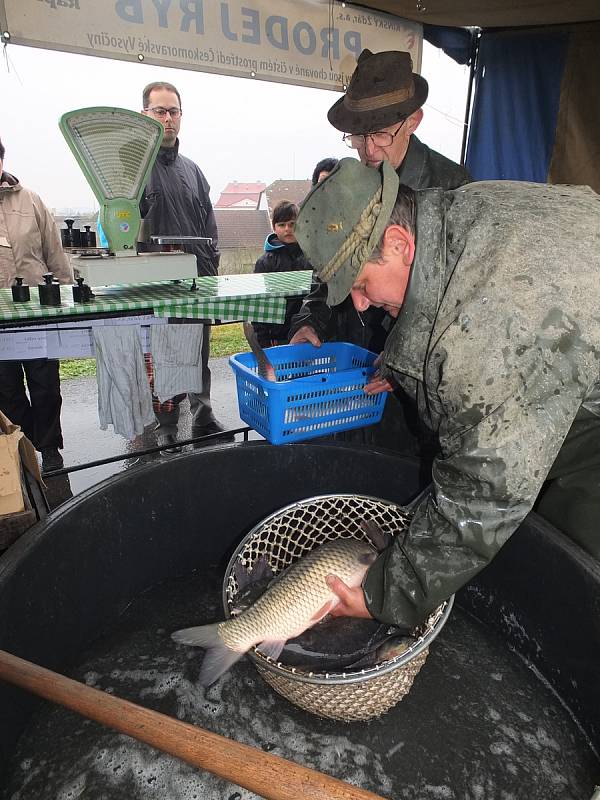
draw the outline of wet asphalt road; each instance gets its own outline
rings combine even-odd
[[[66,467],[82,464],[117,455],[132,453],[156,446],[156,436],[150,426],[143,435],[130,442],[114,433],[111,425],[107,431],[100,430],[97,407],[97,386],[95,377],[67,379],[60,384],[63,401],[61,419],[64,442],[63,456]],[[155,454],[99,466],[52,478],[47,478],[47,497],[53,509],[72,496],[125,469],[131,469],[154,458],[169,458],[168,455]],[[211,359],[213,409],[216,416],[227,429],[245,426],[239,417],[235,379],[227,358]],[[191,437],[191,417],[187,398],[180,406],[179,437],[183,439]],[[257,433],[251,431],[250,438],[261,438]]]

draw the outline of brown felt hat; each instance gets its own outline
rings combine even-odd
[[[428,85],[426,80],[412,71],[412,61],[409,52],[389,51],[374,53],[366,49],[361,52],[346,92],[330,109],[327,116],[331,124],[340,131],[347,133],[363,134],[389,127],[409,116],[424,104],[428,95]]]

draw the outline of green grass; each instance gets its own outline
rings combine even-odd
[[[65,360],[61,361],[59,371],[61,380],[83,377],[92,376],[96,375],[96,364],[95,359],[91,358],[81,359]]]
[[[225,357],[240,352],[246,352],[250,349],[243,332],[242,323],[234,323],[217,326],[213,326],[211,336],[211,358]]]
[[[242,323],[236,323],[212,327],[211,344],[211,358],[226,357],[235,353],[248,351],[249,347],[243,333]],[[95,359],[84,359],[65,360],[60,362],[60,380],[66,380],[73,378],[92,376],[96,375],[96,366]]]

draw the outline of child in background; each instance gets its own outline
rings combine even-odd
[[[277,204],[273,210],[272,217],[273,233],[268,236],[265,242],[265,252],[257,261],[254,268],[254,273],[262,273],[281,272],[312,269],[297,242],[294,229],[299,210],[296,204],[283,200]],[[280,345],[288,343],[288,333],[292,318],[299,310],[302,303],[302,298],[292,298],[287,301],[286,316],[284,324],[258,323],[253,323],[253,327],[261,347]]]

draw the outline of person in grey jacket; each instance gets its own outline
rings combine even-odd
[[[22,186],[16,177],[3,170],[5,148],[0,141],[0,287],[6,288],[13,285],[17,276],[22,277],[25,284],[35,287],[43,282],[43,275],[51,271],[58,282],[68,284],[73,282],[73,275],[68,259],[63,250],[59,233],[52,214],[36,193]],[[60,416],[62,401],[60,390],[59,363],[56,359],[37,358],[21,361],[0,361],[0,410],[21,428],[42,456],[42,472],[46,473],[63,467],[63,458],[59,451],[63,446]],[[28,398],[26,393],[24,378],[27,382]]]
[[[210,237],[210,243],[185,243],[184,250],[196,256],[198,275],[217,275],[219,262],[218,237],[216,221],[209,195],[209,186],[203,173],[194,162],[179,153],[179,135],[182,113],[181,100],[178,90],[170,83],[154,82],[143,89],[143,113],[162,123],[164,131],[162,143],[143,195],[141,206],[145,242],[139,244],[140,251],[152,250],[154,246],[148,242],[151,235],[189,236]],[[223,431],[224,427],[214,416],[210,399],[211,373],[208,365],[210,350],[210,325],[204,325],[202,352],[202,393],[189,395],[192,418],[192,436],[203,436]],[[180,402],[185,398],[183,394],[161,404],[154,396],[153,401],[157,425],[157,437],[160,445],[169,445],[164,452],[177,452],[182,448],[176,443]],[[147,358],[148,373],[152,375],[151,360]]]
[[[420,422],[436,435],[439,447],[431,470],[432,489],[417,506],[406,535],[397,537],[370,568],[362,588],[350,589],[335,578],[329,582],[342,599],[341,614],[373,617],[411,629],[487,565],[534,506],[539,513],[600,560],[600,330],[598,275],[600,268],[600,197],[588,188],[499,181],[473,183],[452,191],[434,189],[417,192],[399,184],[398,175],[386,161],[379,169],[368,169],[353,159],[344,159],[330,177],[310,193],[300,211],[296,228],[298,242],[328,288],[328,300],[333,306],[350,295],[357,312],[376,305],[397,319],[383,353],[380,379],[366,388],[371,393],[399,384],[414,401]]]

